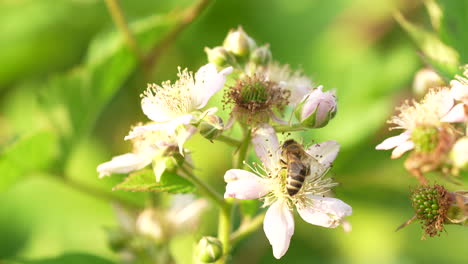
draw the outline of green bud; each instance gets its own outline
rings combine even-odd
[[[268,44],[254,50],[251,55],[250,58],[251,61],[259,65],[266,65],[270,62],[272,58],[272,54],[270,50],[269,45]]]
[[[199,241],[198,248],[198,256],[199,260],[205,263],[212,263],[216,261],[222,257],[223,253],[223,246],[221,242],[216,238],[212,237],[204,237]]]
[[[120,229],[116,228],[111,228],[107,229],[109,247],[110,247],[112,251],[117,252],[121,251],[126,248],[131,238],[130,236],[131,235],[126,232]]]
[[[223,66],[230,65],[236,65],[237,63],[235,57],[231,54],[223,47],[219,46],[220,47],[215,47],[211,49],[207,47],[205,47],[205,51],[207,55],[208,59],[209,62],[221,67]]]
[[[201,135],[207,139],[212,140],[218,137],[218,136],[222,134],[224,128],[223,123],[223,121],[219,116],[215,115],[206,115],[202,120],[199,126],[199,130]]]
[[[245,32],[240,25],[237,30],[230,30],[230,31],[224,41],[223,46],[227,51],[232,53],[237,56],[241,57],[248,56],[256,48],[256,44],[254,40],[245,33]]]

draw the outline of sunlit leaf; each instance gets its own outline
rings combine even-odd
[[[156,182],[154,174],[152,170],[143,170],[131,174],[121,183],[114,187],[114,190],[139,191],[154,191],[158,192],[181,193],[189,193],[195,191],[195,186],[189,181],[174,173],[168,172],[164,172],[161,178],[160,182]]]
[[[55,158],[57,153],[57,140],[55,135],[50,132],[45,131],[41,131],[18,139],[9,146],[5,147],[2,151],[0,159],[0,191],[7,189],[7,188],[32,172],[46,168],[51,165]]]

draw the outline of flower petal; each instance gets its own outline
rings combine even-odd
[[[150,119],[156,122],[167,122],[174,118],[175,113],[174,113],[169,109],[165,108],[165,104],[160,104],[156,103],[154,99],[146,97],[143,97],[141,101],[141,106],[144,114]]]
[[[460,103],[453,107],[441,120],[443,122],[451,122],[449,123],[458,122],[463,122],[466,120],[467,116],[466,112],[465,111],[465,105],[462,103]]]
[[[199,109],[205,106],[210,98],[218,91],[223,87],[226,80],[226,76],[233,71],[233,67],[228,67],[222,70],[218,73],[215,64],[210,63],[203,66],[199,69],[195,75],[195,84],[192,88],[191,92],[195,108]]]
[[[313,145],[306,150],[307,153],[313,157],[322,164],[326,166],[326,167],[330,167],[331,163],[335,160],[338,154],[340,147],[340,146],[337,141],[329,140],[331,141],[327,141],[316,144]]]
[[[180,125],[185,125],[190,124],[190,122],[194,117],[193,115],[189,114],[185,115],[183,115],[179,116],[174,119],[167,122],[161,123],[152,123],[147,125],[139,126],[134,127],[132,131],[130,132],[128,136],[125,137],[125,141],[139,136],[149,131],[158,131],[163,130],[167,131],[167,133],[171,134],[175,133],[176,128]]]
[[[250,172],[244,170],[236,169],[232,169],[225,172],[224,178],[227,183],[226,187],[226,191],[224,195],[225,198],[232,197],[238,199],[254,199],[262,197],[270,191],[270,189],[263,179]]]
[[[253,132],[252,141],[257,155],[268,170],[272,171],[276,170],[279,165],[279,154],[280,148],[276,134],[275,130],[269,125],[264,124]]]
[[[352,209],[349,205],[338,199],[334,198],[311,195],[307,195],[313,202],[310,207],[302,208],[297,208],[299,215],[307,222],[311,224],[325,227],[330,228],[334,228],[338,226],[341,222],[343,218],[352,214]]]
[[[452,97],[456,100],[465,101],[468,99],[468,85],[463,84],[460,82],[456,80],[453,80],[450,82],[451,88],[450,92]]]
[[[184,150],[183,146],[185,142],[186,141],[195,133],[197,129],[195,126],[189,125],[185,127],[182,127],[177,131],[176,136],[177,144],[181,155],[184,155]]]
[[[393,159],[399,158],[400,157],[406,152],[414,148],[414,143],[411,141],[407,141],[402,144],[401,144],[393,150],[391,157]]]
[[[129,153],[114,157],[109,161],[101,164],[96,168],[99,173],[99,177],[101,178],[105,176],[108,176],[113,173],[128,173],[132,171],[138,170],[150,164],[152,160],[151,157],[144,155],[139,155],[132,153]]]
[[[279,259],[285,254],[289,247],[290,240],[294,232],[294,221],[293,216],[286,203],[286,202],[279,200],[271,205],[267,211],[265,217],[263,227],[268,240],[272,246],[273,250],[273,254],[275,258]]]
[[[386,150],[394,148],[402,144],[407,141],[410,137],[410,136],[409,132],[403,132],[405,133],[385,139],[383,142],[376,146],[376,149],[379,150]]]

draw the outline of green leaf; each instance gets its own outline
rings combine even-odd
[[[40,170],[49,167],[56,157],[58,146],[56,136],[50,132],[46,131],[40,131],[27,136],[22,137],[18,139],[13,143],[2,150],[0,161],[0,191],[7,189],[7,188],[32,172]]]
[[[468,36],[467,32],[468,20],[468,1],[452,0],[443,0],[438,2],[443,14],[441,18],[441,23],[440,27],[439,34],[442,40],[457,50],[460,55],[460,61],[463,65],[468,63]]]
[[[436,71],[437,71],[448,80],[452,79],[459,69],[459,59],[460,55],[457,51],[440,40],[436,33],[427,31],[421,27],[418,26],[411,23],[403,17],[400,13],[396,13],[395,18],[402,27],[407,31],[422,51],[428,63],[432,65]]]
[[[152,170],[143,170],[131,174],[121,183],[114,187],[114,190],[139,191],[154,191],[158,192],[179,193],[190,193],[196,190],[195,186],[188,180],[174,173],[170,172],[164,172],[161,178],[160,182],[156,182],[154,174]]]
[[[83,263],[90,264],[111,264],[115,263],[109,260],[108,260],[101,257],[88,254],[80,253],[69,253],[54,258],[50,258],[35,260],[18,261],[6,262],[9,264],[20,264],[18,263],[27,264],[85,264]]]

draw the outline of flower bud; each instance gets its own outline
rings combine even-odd
[[[266,65],[271,61],[272,57],[272,55],[268,44],[254,50],[251,55],[250,58],[251,61],[259,65]]]
[[[200,241],[198,245],[198,256],[199,260],[205,263],[212,263],[216,261],[222,257],[223,253],[223,246],[221,242],[216,238],[212,237],[203,237]]]
[[[203,118],[203,119],[199,126],[199,130],[201,135],[210,141],[216,138],[220,135],[222,134],[224,128],[223,123],[223,121],[219,116],[215,115],[208,115]]]
[[[454,145],[451,151],[450,156],[454,166],[458,169],[464,169],[468,168],[468,137],[464,137],[459,139]]]
[[[154,240],[159,242],[163,240],[164,236],[164,230],[162,226],[161,217],[156,210],[152,209],[146,209],[138,216],[136,224],[137,231],[142,234],[147,236],[153,238]]]
[[[432,70],[427,68],[423,68],[417,72],[414,78],[413,85],[413,91],[418,97],[422,97],[430,90],[428,89],[439,87],[444,85],[444,81],[443,80],[436,72]]]
[[[220,47],[215,47],[211,49],[207,47],[205,47],[205,51],[207,55],[208,59],[209,62],[221,67],[227,65],[235,65],[236,61],[233,55],[228,52],[224,47],[218,46]]]
[[[301,104],[299,104],[295,111],[296,116],[303,126],[310,128],[320,128],[325,126],[336,114],[337,109],[336,98],[333,92],[322,92],[322,86],[317,87],[319,88],[313,90],[305,99]]]
[[[256,44],[254,40],[246,34],[244,30],[239,26],[237,30],[230,30],[230,31],[224,41],[223,46],[227,51],[233,53],[234,55],[242,57],[247,56],[256,48]]]
[[[131,238],[130,234],[120,229],[108,228],[110,229],[107,229],[109,248],[110,247],[112,251],[117,252],[121,251],[126,248]]]

